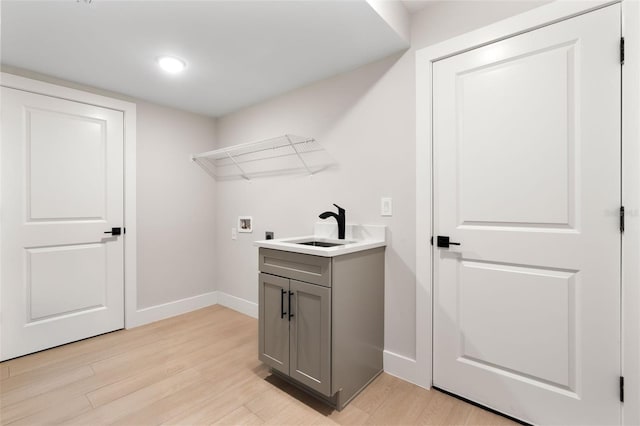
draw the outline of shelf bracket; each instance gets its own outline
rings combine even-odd
[[[240,171],[241,175],[245,180],[250,181],[250,179],[242,168],[236,161],[233,157],[229,152],[226,152],[227,157],[231,160]]]
[[[289,143],[295,152],[297,156],[307,171],[310,175],[313,175],[313,172],[311,171],[306,163],[300,154],[295,146],[295,145],[291,140],[289,136],[290,135],[285,135]]]

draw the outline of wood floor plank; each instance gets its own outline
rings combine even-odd
[[[317,398],[313,397],[312,395],[278,376],[273,375],[265,378],[266,381],[274,386],[274,388],[290,397],[291,401],[299,405],[302,404],[326,417],[328,417],[335,410]]]
[[[464,404],[456,404],[454,409],[451,410],[445,421],[448,424],[457,424],[464,425],[469,424],[469,417],[474,407],[470,405]],[[495,421],[491,423],[494,424],[499,420],[492,416],[493,421]]]
[[[224,417],[216,422],[212,423],[214,425],[228,425],[232,426],[237,425],[249,425],[247,426],[256,425],[261,425],[265,423],[257,416],[245,407],[241,406]]]
[[[264,421],[269,421],[276,417],[280,411],[287,409],[290,405],[294,405],[292,399],[288,394],[277,389],[272,389],[268,392],[266,392],[257,396],[253,399],[244,405]]]
[[[219,383],[211,383],[214,392],[213,396],[209,393],[206,398],[199,401],[187,410],[180,413],[163,423],[163,425],[207,425],[217,421],[245,403],[260,395],[272,391],[271,387],[265,381],[252,378],[244,380],[240,380],[229,388],[223,389]]]
[[[115,382],[88,393],[87,396],[95,408],[126,395],[136,391],[186,369],[198,367],[204,364],[216,363],[219,357],[235,353],[227,351],[221,353],[221,343],[215,343],[184,353],[178,353],[152,360],[145,366],[135,364],[131,366],[136,373],[120,381]],[[248,344],[241,334],[239,337],[225,339],[225,347],[232,349],[234,345],[240,346]],[[112,370],[98,369],[101,373],[106,374]],[[233,369],[225,368],[226,373],[232,374]],[[207,377],[206,373],[201,377]],[[219,363],[226,366],[227,364]],[[183,345],[182,349],[186,349]]]
[[[284,407],[268,420],[264,423],[270,425],[335,425],[337,424],[330,419],[318,412],[303,404],[298,404],[291,402],[290,404]]]
[[[364,425],[369,424],[370,415],[356,406],[352,404],[350,404],[341,411],[332,411],[327,417],[337,424],[346,425]]]
[[[204,377],[211,381],[219,381],[224,379],[233,374],[239,368],[243,366],[248,367],[253,367],[260,364],[252,359],[257,357],[257,343],[251,338],[246,340],[241,344],[228,349],[223,353],[203,363],[196,367]],[[248,373],[250,368],[241,368]]]
[[[9,423],[25,417],[31,416],[41,411],[45,411],[52,408],[78,396],[83,396],[87,393],[115,381],[121,380],[125,377],[132,374],[129,370],[125,372],[120,372],[120,375],[94,375],[39,394],[34,396],[23,395],[16,401],[11,404],[7,404],[9,400],[0,395],[0,399],[3,404],[0,413],[1,423]]]
[[[428,391],[383,373],[342,411],[338,412],[270,372],[257,358],[257,320],[220,306],[214,306],[133,329],[116,332],[0,363],[0,424],[63,424],[96,425],[100,424],[145,425],[271,424],[342,425],[384,424],[389,425],[513,425],[511,421],[434,390]]]
[[[75,368],[71,368],[64,370],[54,370],[48,374],[41,374],[27,382],[20,376],[11,377],[3,381],[0,393],[0,407],[4,408],[5,406],[58,388],[65,385],[95,375],[90,366],[82,365]]]
[[[144,374],[149,369],[163,369],[165,376],[176,373],[187,368],[184,364],[190,360],[186,359],[177,359],[172,362],[162,363],[151,363],[143,367],[131,365],[127,368],[113,369],[99,372],[89,377],[67,383],[59,383],[60,386],[38,394],[33,388],[28,392],[11,392],[0,394],[0,404],[2,408],[2,417],[11,421],[29,415],[46,408],[60,403],[66,399],[74,397],[80,394],[86,394],[111,385],[115,383],[136,377],[140,374]]]
[[[68,424],[84,425],[95,424],[113,423],[121,418],[141,409],[172,394],[180,392],[184,389],[198,382],[203,382],[200,377],[197,371],[189,369],[143,388],[115,400],[109,403],[93,409],[88,412],[69,420]]]
[[[3,380],[8,378],[10,374],[9,367],[8,365],[0,364],[0,380]]]
[[[70,419],[82,413],[88,412],[91,408],[91,404],[89,402],[84,396],[81,395],[67,400],[46,411],[39,411],[33,415],[22,418],[17,421],[9,424],[13,426],[23,425],[28,426],[48,424],[59,424],[64,423]]]
[[[4,362],[10,367],[13,376],[41,368],[58,368],[82,362],[94,362],[130,350],[135,347],[151,343],[166,336],[167,333],[173,332],[177,333],[184,332],[186,328],[192,328],[204,323],[215,322],[215,313],[223,308],[217,307],[211,307],[185,314],[186,318],[179,316],[167,319],[128,330],[120,330],[51,349]]]
[[[136,347],[152,343],[160,339],[159,335],[153,333],[138,335],[133,338],[125,331],[110,332],[108,340],[105,335],[94,337],[95,341],[89,339],[19,358],[9,365],[13,378],[25,374],[39,374],[43,371],[48,371],[56,369],[64,369],[81,364],[86,364],[111,357],[120,353],[124,353]],[[82,346],[82,350],[73,350],[74,345]],[[50,359],[44,357],[50,350],[52,355]]]
[[[149,368],[129,376],[122,380],[101,387],[85,394],[95,409],[96,408],[118,399],[159,382],[172,375],[167,373],[165,366],[161,365],[155,367]]]
[[[385,425],[392,424],[395,422],[402,424],[416,424],[420,416],[429,403],[434,394],[433,390],[432,392],[406,382],[393,386],[392,391],[369,417],[368,424]]]
[[[351,402],[351,405],[354,405],[370,415],[376,410],[393,391],[393,386],[396,385],[394,377],[383,373],[376,378],[371,384],[371,385],[364,389],[356,399]]]
[[[173,393],[157,401],[118,419],[113,425],[125,426],[147,424],[151,423],[155,424],[159,424],[187,410],[203,398],[211,388],[211,383],[204,381],[198,381],[192,385],[183,389],[178,393]]]
[[[434,390],[432,390],[432,397],[422,413],[421,414],[418,422],[423,425],[437,425],[452,424],[447,422],[453,417],[452,412],[459,408],[458,406],[461,402],[450,396]]]
[[[39,370],[36,374],[26,374],[8,377],[7,379],[3,380],[1,390],[2,394],[6,394],[20,388],[27,387],[32,387],[37,384],[40,387],[47,387],[43,385],[53,382],[64,381],[67,376],[74,376],[79,374],[85,376],[92,375],[93,371],[89,366],[82,364],[78,365],[74,365],[64,369]]]
[[[203,334],[193,335],[189,333],[184,333],[194,337],[187,341],[176,341],[170,338],[163,338],[151,343],[114,356],[91,363],[91,366],[96,373],[101,373],[120,370],[124,368],[136,369],[151,364],[165,361],[172,358],[178,357],[207,346],[211,344],[213,340],[206,338],[207,334]]]
[[[458,400],[454,400],[453,403],[453,408],[450,410],[448,415],[445,419],[444,423],[449,424],[458,424],[462,425],[469,424],[469,417],[474,407],[468,404],[460,404]],[[499,420],[493,414],[489,413],[492,420],[491,424],[495,424]]]

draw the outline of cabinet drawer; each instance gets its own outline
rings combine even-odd
[[[259,270],[262,272],[328,287],[331,287],[331,258],[303,254],[263,248],[259,248]]]

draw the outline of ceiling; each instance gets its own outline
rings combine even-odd
[[[219,116],[313,82],[363,65],[407,48],[409,44],[365,1],[120,1],[104,0],[12,1],[2,0],[1,5],[1,60],[4,64],[186,110],[212,116]],[[186,61],[187,69],[178,75],[165,74],[155,63],[160,55],[174,55]]]
[[[433,0],[402,0],[402,2],[405,7],[408,11],[408,12],[412,14],[421,10],[431,3],[433,3]]]

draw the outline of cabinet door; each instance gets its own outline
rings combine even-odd
[[[261,273],[259,277],[259,359],[271,367],[285,374],[289,375],[289,320],[288,316],[289,280],[267,274]]]
[[[325,395],[330,397],[330,357],[331,349],[330,345],[331,315],[331,289],[290,279],[291,307],[293,316],[290,325],[290,376],[313,389]]]

